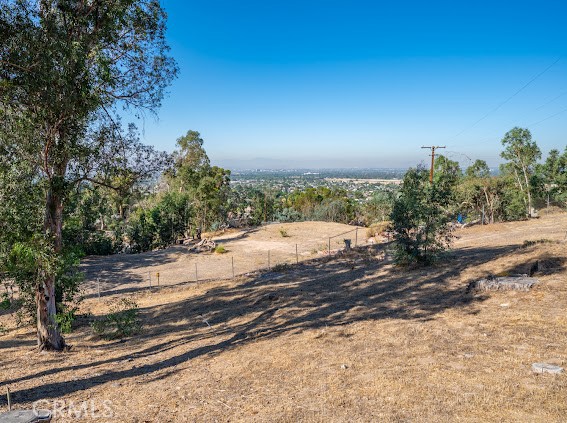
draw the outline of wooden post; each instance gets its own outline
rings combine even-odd
[[[11,411],[11,395],[9,387],[8,386],[6,387],[7,391],[7,397],[8,411]]]
[[[101,294],[100,293],[100,278],[97,278],[97,284],[98,298],[100,299]]]
[[[357,246],[358,234],[358,227],[356,227],[355,234],[355,247]]]
[[[151,275],[150,271],[148,271],[149,285],[150,290],[152,288],[151,279]]]
[[[234,259],[233,255],[231,259],[232,271],[232,278],[236,277],[235,276],[234,265]]]
[[[195,263],[195,272],[196,282],[198,282],[198,272],[197,263]]]
[[[331,239],[329,236],[328,243],[328,254],[330,258],[331,252]]]
[[[296,263],[297,265],[299,261],[298,258],[298,244],[295,245],[296,255]]]
[[[159,283],[160,273],[158,272],[156,273],[157,281],[157,285],[159,288]]]

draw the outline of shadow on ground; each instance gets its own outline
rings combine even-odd
[[[85,280],[90,281],[84,284],[84,288],[93,292],[97,291],[96,280],[100,280],[104,295],[109,295],[121,292],[131,292],[140,289],[134,287],[127,289],[123,289],[124,285],[141,284],[146,281],[145,276],[133,274],[129,271],[133,269],[168,264],[176,261],[176,254],[188,254],[188,247],[182,246],[174,246],[163,250],[134,254],[118,254],[104,257],[98,256],[89,256],[81,261],[80,271],[85,274]]]
[[[392,319],[426,321],[448,309],[462,308],[464,313],[475,313],[472,303],[482,301],[487,297],[465,294],[467,282],[459,282],[460,271],[474,267],[512,251],[514,247],[479,248],[467,249],[466,256],[452,259],[436,267],[412,269],[400,269],[377,257],[383,257],[378,247],[363,248],[349,256],[311,262],[292,267],[280,273],[268,272],[235,284],[221,282],[206,292],[182,301],[141,309],[145,326],[143,334],[129,341],[128,353],[113,358],[71,366],[55,368],[4,382],[12,385],[27,379],[42,378],[45,382],[34,388],[14,392],[14,397],[21,402],[60,397],[104,383],[153,374],[159,379],[175,372],[175,366],[199,356],[217,354],[248,343],[313,329],[342,326],[361,321]],[[116,364],[117,368],[126,359],[133,359],[132,368],[114,370],[67,382],[49,382],[49,376],[59,372],[93,368],[106,364]],[[174,350],[172,355],[160,360],[152,355]]]

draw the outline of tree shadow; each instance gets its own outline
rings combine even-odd
[[[515,247],[468,248],[466,256],[450,260],[444,264],[427,268],[401,269],[381,258],[380,246],[359,249],[355,252],[328,260],[317,260],[297,266],[280,273],[270,272],[260,274],[241,283],[220,282],[209,290],[185,300],[140,309],[145,325],[143,334],[129,341],[131,352],[116,357],[93,362],[51,369],[5,382],[11,384],[34,378],[43,377],[66,371],[75,371],[112,363],[118,365],[127,359],[139,364],[127,369],[110,370],[104,374],[97,374],[69,383],[64,381],[41,384],[33,388],[17,391],[13,394],[21,402],[63,396],[102,383],[151,374],[158,378],[175,371],[174,366],[196,357],[221,353],[248,343],[316,329],[340,327],[357,322],[390,319],[412,320],[417,322],[430,320],[447,309],[461,308],[464,313],[476,313],[473,304],[487,299],[486,295],[473,295],[466,292],[468,281],[459,281],[461,272],[512,251]],[[171,350],[176,352],[166,359],[151,359],[158,353],[162,356]]]
[[[85,281],[83,288],[92,292],[97,292],[98,288],[96,280],[100,280],[101,286],[101,294],[108,295],[112,293],[122,292],[126,284],[134,285],[143,283],[146,279],[145,276],[133,274],[130,271],[134,269],[156,266],[172,263],[176,261],[175,254],[188,254],[188,247],[182,246],[173,246],[163,250],[153,251],[136,254],[117,254],[109,256],[89,256],[81,260],[80,271],[84,273]],[[137,290],[132,287],[127,292]],[[91,294],[88,296],[93,296],[96,294]]]
[[[220,235],[222,236],[216,236],[212,239],[216,242],[225,243],[244,239],[248,238],[250,234],[258,232],[261,228],[262,227],[254,227],[256,228],[252,228],[244,230],[243,230],[235,235],[231,234],[227,234],[226,236]]]

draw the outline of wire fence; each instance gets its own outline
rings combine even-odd
[[[96,296],[100,297],[125,292],[191,283],[231,279],[264,271],[279,270],[283,267],[293,266],[305,261],[323,257],[331,257],[348,248],[367,245],[373,242],[366,235],[365,228],[356,227],[351,230],[317,239],[295,243],[289,241],[285,232],[280,238],[258,245],[258,241],[249,241],[245,248],[231,248],[231,243],[220,240],[219,244],[228,246],[224,254],[209,253],[190,253],[186,247],[178,246],[150,253],[153,257],[138,255],[128,255],[113,256],[85,266],[85,292],[87,296]],[[173,261],[171,255],[176,256]]]

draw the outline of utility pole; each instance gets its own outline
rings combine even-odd
[[[425,149],[431,149],[431,159],[430,178],[430,183],[433,183],[434,163],[435,153],[435,149],[443,148],[447,148],[444,146],[423,146],[420,148]]]

